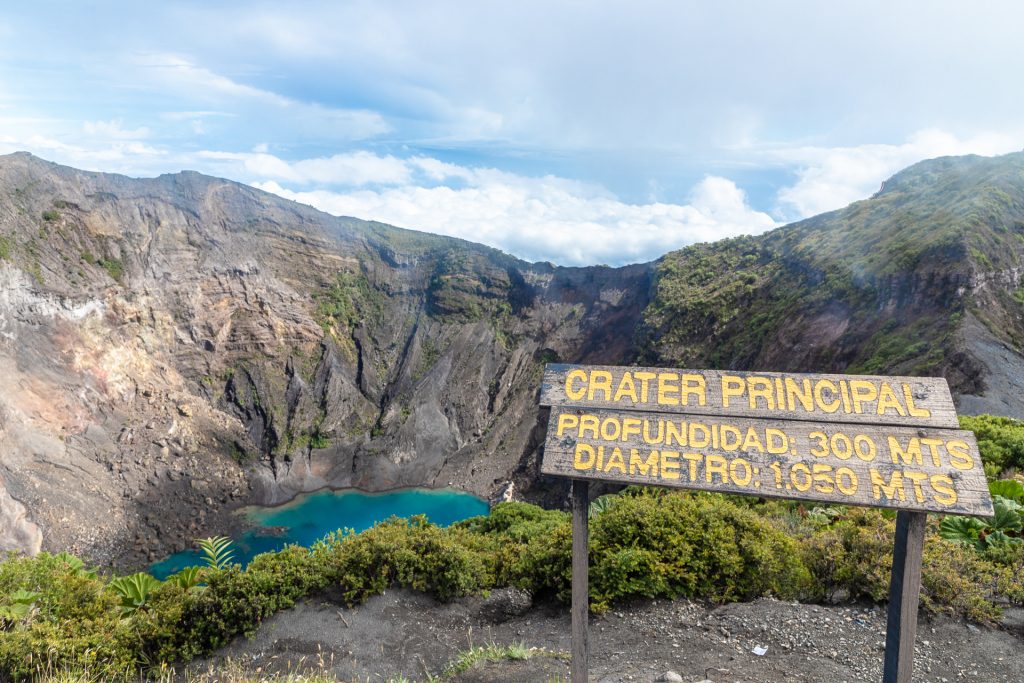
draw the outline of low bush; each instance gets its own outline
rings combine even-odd
[[[710,494],[668,494],[642,492],[637,495],[623,496],[594,520],[591,548],[591,568],[592,597],[595,609],[606,609],[612,601],[626,596],[669,597],[687,596],[725,602],[765,595],[794,598],[808,594],[812,577],[800,560],[798,544],[752,511],[738,506],[723,497]]]
[[[430,593],[444,599],[483,590],[493,585],[493,563],[484,558],[480,549],[467,542],[466,531],[460,528],[443,529],[429,523],[421,515],[408,520],[393,518],[359,534],[337,534],[330,536],[313,550],[327,584],[337,587],[346,602],[354,604],[395,585]]]
[[[986,474],[991,479],[1002,478],[1016,471],[1024,470],[1024,421],[1006,417],[988,415],[960,416],[959,420],[962,429],[974,431]]]
[[[828,597],[844,590],[850,598],[882,602],[888,597],[895,530],[895,522],[878,510],[851,508],[845,515],[826,528],[804,539],[803,546],[806,562],[815,577],[816,599]],[[921,603],[925,610],[934,613],[943,612],[982,622],[993,622],[1000,612],[992,599],[998,594],[1006,595],[1020,589],[1020,579],[1011,576],[1008,570],[974,552],[970,547],[948,541],[939,537],[937,524],[931,522],[928,527],[923,553]]]

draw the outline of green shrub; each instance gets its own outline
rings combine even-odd
[[[141,645],[148,661],[184,661],[227,644],[236,635],[252,636],[264,619],[276,612],[293,606],[295,601],[324,586],[320,573],[315,570],[311,550],[296,546],[289,546],[279,552],[259,555],[243,571],[238,564],[227,565],[221,570],[208,569],[203,573],[208,586],[202,591],[185,591],[181,586],[167,582],[154,594],[147,614],[138,615],[135,620],[141,636]]]
[[[428,523],[424,517],[417,516],[407,520],[392,518],[360,534],[349,534],[330,538],[315,551],[322,558],[327,574],[349,604],[353,604],[381,592],[393,584],[431,593],[443,600],[493,586],[494,562],[487,563],[479,549],[459,540],[460,530],[449,531]]]
[[[54,621],[93,619],[110,611],[117,612],[118,598],[105,590],[106,586],[94,573],[84,570],[80,561],[69,562],[65,554],[55,555],[44,552],[33,558],[17,556],[10,557],[0,565],[0,595],[10,595],[20,590],[36,592],[41,594],[36,603],[39,620]]]
[[[944,517],[939,526],[939,535],[946,540],[973,547],[978,550],[982,550],[999,545],[1021,545],[1024,541],[1021,537],[1024,521],[1022,517],[1023,506],[1017,501],[998,495],[992,495],[994,515],[991,519],[984,520],[974,517],[951,515]]]
[[[948,542],[934,534],[934,529],[927,535],[923,555],[921,604],[924,609],[933,613],[946,613],[975,621],[992,623],[998,620],[1001,611],[992,600],[997,593],[1020,601],[1021,579],[1012,577],[1007,570],[987,561],[980,555],[968,547]]]
[[[1005,543],[990,545],[983,550],[982,554],[985,559],[995,564],[1007,567],[1014,570],[1014,574],[1024,579],[1024,544],[1013,544]]]
[[[571,535],[570,516],[565,512],[545,509],[529,504],[514,502],[503,502],[494,506],[489,515],[470,519],[454,525],[451,530],[462,529],[470,533],[466,538],[491,539],[496,585],[515,585],[537,595],[554,595],[568,601],[570,593],[571,571]]]
[[[507,574],[509,582],[536,595],[554,595],[564,602],[569,602],[571,594],[571,551],[572,539],[570,523],[566,522],[553,527],[545,534],[536,536],[527,544],[516,546],[506,557]],[[593,590],[591,590],[591,598],[593,604]]]
[[[115,578],[110,582],[109,587],[121,599],[121,610],[123,614],[131,614],[146,607],[149,598],[154,589],[160,586],[161,582],[148,574],[140,572],[129,576]]]
[[[203,562],[207,567],[218,571],[224,569],[233,564],[234,556],[233,543],[230,538],[222,536],[199,539],[195,542],[201,552]]]
[[[503,502],[495,505],[488,515],[472,518],[455,524],[452,528],[460,528],[477,534],[492,535],[521,543],[528,543],[536,539],[547,535],[558,527],[569,524],[571,515],[557,510],[547,510],[534,505],[516,502]]]
[[[186,660],[226,645],[237,635],[252,636],[264,619],[273,614],[277,599],[273,591],[277,587],[265,575],[249,574],[234,565],[209,576],[207,590],[194,595],[186,594],[178,598],[182,602],[180,610],[172,604],[169,612],[179,618],[175,628],[167,628],[167,614],[151,623],[151,628],[159,635],[163,634],[164,643],[160,637],[153,645],[158,653],[172,660]],[[182,594],[181,588],[175,586],[175,593]]]
[[[878,602],[887,599],[893,547],[894,523],[886,519],[878,511],[855,508],[851,508],[846,519],[805,539],[803,545],[806,562],[817,579],[817,598],[825,597],[825,593],[844,589],[852,599],[867,599]]]
[[[118,259],[99,259],[96,263],[106,270],[109,276],[116,281],[120,282],[122,280],[124,272],[124,267],[122,262]]]
[[[55,221],[59,219],[60,215],[58,211],[50,209],[42,212],[41,216],[44,221],[49,222]]]
[[[1016,420],[1011,418],[988,415],[960,416],[959,421],[962,429],[973,431],[977,440],[986,474],[990,479],[1002,478],[1011,470],[1024,470],[1024,421]]]
[[[0,236],[0,260],[8,260],[10,259],[14,244],[13,240],[9,237],[5,236]]]
[[[86,671],[95,680],[124,680],[137,673],[142,662],[138,659],[135,644],[135,634],[131,632],[129,624],[113,615],[98,620],[86,622],[37,622],[26,628],[6,632],[0,639],[0,671],[13,680],[33,680],[40,672],[56,670]]]
[[[895,529],[895,521],[886,518],[879,510],[851,508],[847,516],[830,527],[806,539],[803,544],[806,560],[817,579],[818,599],[826,594],[843,588],[852,599],[865,599],[880,602],[888,598]],[[1011,577],[1005,569],[984,558],[968,546],[951,542],[938,536],[936,524],[929,524],[923,551],[921,604],[927,611],[948,613],[983,622],[993,622],[1000,612],[992,600],[995,594],[1007,595],[1020,591],[1020,579]]]
[[[750,510],[742,508],[719,495],[672,493],[666,495],[646,494],[624,497],[594,519],[591,547],[591,590],[596,609],[605,609],[611,601],[627,596],[670,597],[689,596],[724,602],[771,594],[785,598],[795,598],[806,594],[810,590],[811,575],[801,561],[797,543]]]
[[[64,554],[54,555],[44,552],[33,558],[14,556],[0,564],[0,595],[12,596],[29,591],[36,594],[31,618],[18,624],[10,624],[0,639],[0,672],[15,678],[27,677],[49,666],[89,670],[108,678],[137,668],[136,649],[127,644],[130,637],[122,623],[119,600],[94,573],[85,569],[80,561]]]
[[[421,521],[412,523],[411,528],[416,530],[410,536],[406,545],[395,553],[394,562],[395,583],[404,587],[433,594],[440,599],[444,600],[481,591],[493,585],[493,563],[489,563],[459,539],[437,527],[426,523],[425,518]]]

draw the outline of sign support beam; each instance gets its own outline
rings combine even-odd
[[[922,558],[926,513],[900,510],[897,514],[897,519],[887,621],[887,629],[884,662],[883,683],[911,683],[916,636],[917,614],[921,580]]]
[[[589,483],[583,480],[572,480],[572,576],[571,599],[571,683],[588,683],[589,641],[588,637],[589,591],[588,566],[589,562],[588,548]]]

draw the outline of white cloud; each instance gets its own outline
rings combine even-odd
[[[195,111],[170,111],[164,112],[159,115],[161,119],[172,121],[190,121],[194,119],[199,119],[215,117],[231,117],[235,114],[220,111],[204,110],[199,110]]]
[[[598,187],[556,177],[531,178],[489,169],[473,169],[447,164],[431,159],[417,158],[408,161],[408,166],[428,169],[436,176],[464,178],[467,186],[459,188],[406,185],[385,189],[339,192],[327,190],[292,191],[273,181],[253,183],[257,187],[337,215],[353,216],[485,243],[530,260],[545,260],[566,265],[608,264],[617,265],[650,260],[689,243],[762,232],[776,226],[771,217],[750,208],[742,191],[726,178],[707,177],[695,188],[689,204],[650,203],[641,205],[624,203]]]
[[[784,163],[799,165],[798,180],[794,185],[782,189],[778,195],[780,213],[787,218],[798,219],[841,208],[854,201],[866,198],[878,190],[883,181],[905,167],[922,160],[941,156],[969,154],[996,155],[1021,149],[1023,137],[1014,135],[984,134],[964,139],[938,129],[927,129],[914,134],[903,145],[869,144],[852,147],[803,147],[779,150],[769,154]]]
[[[380,156],[364,150],[324,157],[307,159],[290,162],[268,153],[266,144],[257,146],[252,153],[239,153],[212,151],[201,151],[198,157],[217,161],[240,162],[244,174],[235,173],[234,178],[240,175],[269,180],[277,180],[300,184],[316,183],[326,185],[362,186],[372,184],[396,185],[409,182],[414,166],[405,161],[392,156]]]
[[[371,110],[328,107],[314,102],[305,102],[281,95],[272,91],[241,83],[175,54],[146,54],[135,57],[134,63],[146,71],[148,77],[161,83],[164,87],[175,90],[183,98],[234,107],[252,105],[288,113],[291,125],[300,125],[304,122],[316,121],[331,127],[335,133],[341,132],[350,140],[366,139],[390,131],[391,127],[380,113]],[[196,113],[207,115],[215,112],[201,111]]]
[[[137,174],[152,174],[170,164],[179,164],[182,157],[171,156],[166,150],[135,140],[127,139],[86,140],[79,144],[70,144],[49,135],[33,134],[26,136],[0,135],[0,153],[28,151],[48,160],[88,170]]]
[[[145,127],[141,127],[134,129],[124,129],[122,120],[101,121],[88,121],[83,124],[83,129],[86,134],[97,137],[103,138],[124,140],[129,139],[134,140],[146,138],[150,135],[150,130]]]
[[[722,3],[660,2],[640,12],[629,2],[605,2],[582,14],[575,2],[473,3],[439,0],[428,3],[318,2],[299,13],[285,3],[258,4],[243,15],[211,2],[189,17],[189,27],[209,32],[208,40],[245,65],[273,61],[295,69],[302,79],[314,70],[325,90],[358,87],[368,100],[398,113],[394,120],[401,136],[412,123],[415,138],[504,141],[519,149],[604,149],[714,155],[724,148],[760,139],[850,141],[885,139],[929,124],[962,131],[973,127],[997,129],[1018,125],[1024,90],[1010,87],[1024,64],[1017,28],[1024,17],[1021,4],[1000,0],[981,13],[949,0],[929,3],[926,18],[914,4],[868,0],[852,4],[803,1],[781,13],[775,3]]]
[[[407,164],[401,160],[392,156],[379,156],[366,151],[359,151],[343,154],[339,154],[326,158],[316,158],[299,161],[292,166],[304,181],[320,183],[338,183],[356,185],[364,185],[373,183],[390,184],[400,184],[410,181],[410,172]]]
[[[204,93],[224,95],[236,98],[249,98],[284,107],[289,106],[293,101],[275,93],[239,83],[205,68],[195,64],[189,60],[174,54],[150,54],[137,57],[137,63],[164,81],[182,85],[197,93]]]

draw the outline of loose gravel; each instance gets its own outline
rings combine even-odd
[[[670,681],[726,683],[881,682],[886,623],[884,608],[867,605],[812,605],[763,599],[752,602],[717,606],[685,601],[645,601],[624,605],[591,620],[591,680],[600,683]],[[390,591],[350,610],[324,599],[306,602],[265,622],[253,640],[240,639],[199,667],[205,668],[227,658],[264,671],[294,672],[304,667],[326,669],[343,681],[384,681],[401,676],[416,682],[438,675],[459,652],[484,643],[523,644],[546,653],[568,653],[570,646],[568,609],[555,604],[528,605],[521,595],[498,591],[488,599],[470,598],[444,603],[408,591]],[[962,681],[1024,683],[1024,621],[1021,610],[1009,610],[1004,628],[987,628],[945,618],[920,618],[915,653],[915,683],[948,683]],[[550,656],[537,656],[525,661],[480,664],[452,679],[464,683],[541,682],[568,680],[568,661]]]

